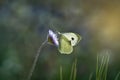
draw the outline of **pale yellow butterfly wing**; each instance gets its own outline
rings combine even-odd
[[[79,43],[80,40],[82,39],[80,35],[76,33],[68,32],[70,33],[62,33],[70,42],[71,40],[71,45],[74,46]]]
[[[59,41],[59,45],[58,49],[61,54],[71,54],[73,50],[73,45],[72,47],[71,43],[64,35],[60,34]]]

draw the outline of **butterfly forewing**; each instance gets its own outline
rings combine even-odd
[[[58,48],[61,54],[68,54],[72,53],[73,49],[73,48],[70,41],[63,35],[61,33],[59,40],[59,48]]]
[[[64,36],[70,41],[71,41],[71,45],[74,46],[78,43],[81,39],[80,35],[75,33],[63,33]]]

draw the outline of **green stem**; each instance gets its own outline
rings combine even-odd
[[[42,47],[46,44],[47,40],[45,40],[41,45],[38,50],[34,60],[33,63],[33,64],[28,75],[27,80],[31,80],[31,78],[33,74],[35,68],[40,54]]]
[[[109,55],[105,55],[108,56],[106,58],[106,62],[104,75],[104,77],[105,75],[104,80],[106,80],[107,76],[108,67],[109,59]]]
[[[99,80],[101,80],[102,76],[102,73],[104,69],[104,66],[105,62],[104,61],[105,57],[103,55],[102,60],[100,66],[99,73],[98,71],[99,75]]]
[[[76,76],[77,70],[77,58],[75,58],[74,67],[74,71],[73,80],[76,80]]]
[[[63,71],[62,66],[60,66],[60,80],[63,80],[63,73],[62,75]]]
[[[119,80],[118,79],[120,75],[120,71],[119,74],[118,72],[115,78],[115,80]]]
[[[71,70],[70,79],[71,80],[72,80],[73,76],[74,66],[74,62],[73,62]]]
[[[93,73],[91,73],[89,77],[89,80],[91,80],[93,75]]]
[[[97,58],[96,69],[96,80],[99,80],[99,76],[98,72],[99,64],[98,65],[99,61],[99,56],[97,54]]]

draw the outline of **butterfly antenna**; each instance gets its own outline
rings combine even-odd
[[[55,28],[53,24],[51,24],[50,28],[58,34],[59,34],[61,33],[57,30],[56,26]]]
[[[41,45],[38,50],[35,56],[35,60],[34,58],[33,64],[28,75],[27,80],[31,80],[31,78],[32,76],[37,63],[41,50],[46,43],[47,41],[46,39]]]

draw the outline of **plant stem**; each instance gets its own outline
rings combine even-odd
[[[71,70],[70,79],[71,80],[72,80],[73,76],[74,66],[74,62],[73,62]]]
[[[99,63],[98,65],[99,61],[99,56],[97,54],[97,58],[96,69],[96,80],[99,80],[99,76],[98,71],[99,73],[98,67],[99,69]]]
[[[93,75],[93,73],[91,73],[89,77],[89,80],[91,80]]]
[[[120,72],[118,73],[117,74],[115,78],[115,80],[118,80],[119,75],[120,77]]]
[[[76,80],[76,76],[77,70],[77,58],[75,58],[74,67],[74,69],[73,80]]]
[[[106,63],[105,68],[104,77],[105,75],[104,80],[106,80],[107,76],[108,66],[109,60],[109,56],[110,55],[106,54],[106,61],[105,65]]]
[[[62,76],[63,71],[62,73],[63,69],[62,71],[62,66],[60,66],[60,80],[63,80],[63,74]]]
[[[33,64],[28,75],[27,80],[31,80],[32,75],[36,66],[38,60],[42,47],[46,44],[47,40],[45,40],[41,45],[38,50],[35,56],[35,58],[33,62]]]

